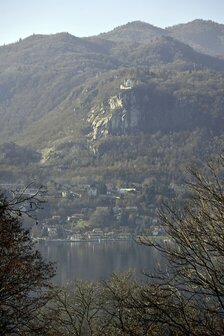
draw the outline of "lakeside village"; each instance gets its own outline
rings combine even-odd
[[[31,235],[34,240],[62,240],[72,242],[110,240],[130,240],[140,235],[149,236],[164,236],[164,231],[160,224],[158,214],[158,209],[161,203],[161,190],[156,190],[155,183],[149,186],[133,185],[126,187],[117,187],[112,184],[105,184],[101,182],[91,184],[82,184],[77,186],[63,185],[55,183],[49,187],[47,195],[47,202],[43,210],[39,211],[38,216],[39,220],[37,225],[31,225]],[[27,197],[31,196],[38,192],[38,189],[32,188],[24,189]],[[163,194],[170,196],[175,186],[169,186],[168,190],[163,190]],[[4,184],[5,190],[9,185]],[[13,186],[11,185],[9,190],[13,190]],[[2,184],[0,187],[4,189]],[[22,188],[17,192],[21,192]],[[29,207],[29,203],[25,206]]]

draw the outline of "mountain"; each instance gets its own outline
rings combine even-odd
[[[181,24],[170,27],[165,30],[168,35],[185,43],[189,45],[200,52],[202,52],[213,56],[222,55],[224,54],[224,25],[212,21],[198,20],[193,21],[185,24]]]
[[[150,42],[150,40],[156,37],[160,36],[167,35],[166,31],[164,29],[156,27],[150,24],[140,21],[134,21],[118,27],[109,32],[98,35],[99,39],[100,38],[117,42],[126,42],[124,43],[130,42],[145,43]]]
[[[24,171],[35,169],[35,175],[41,166],[42,177],[49,179],[50,174],[56,176],[65,168],[67,178],[77,178],[84,179],[88,176],[100,178],[144,181],[150,171],[154,176],[166,166],[169,180],[175,178],[174,165],[178,169],[185,162],[198,155],[205,156],[213,152],[223,132],[224,60],[199,52],[193,48],[188,34],[189,43],[184,43],[182,38],[195,22],[184,25],[179,29],[174,27],[164,30],[143,22],[138,21],[116,28],[110,32],[86,38],[79,38],[66,33],[50,35],[34,35],[11,45],[0,47],[0,141],[4,168],[7,172],[10,163],[16,171],[22,165]],[[28,160],[10,160],[17,150],[23,157],[30,158],[31,169],[23,164]],[[216,37],[222,35],[218,25]],[[209,21],[199,25],[211,26]],[[178,30],[184,33],[178,38]]]
[[[76,96],[80,101],[81,97],[80,93],[88,82],[96,76],[100,80],[102,74],[127,67],[152,67],[165,66],[170,69],[186,70],[207,68],[213,70],[224,70],[224,62],[208,56],[197,53],[190,47],[170,37],[160,36],[146,43],[134,43],[129,41],[125,44],[118,42],[98,38],[86,39],[78,38],[65,33],[47,36],[35,35],[17,43],[0,48],[0,115],[1,119],[0,132],[0,139],[4,140],[6,136],[9,140],[16,140],[17,135],[28,129],[34,123],[45,119],[48,114],[48,123],[53,125],[56,115],[65,109],[64,105],[70,104],[70,112],[67,117],[63,118],[62,125],[68,123],[72,115],[74,115],[73,108],[77,105]],[[140,27],[151,30],[151,26],[143,23],[135,23],[126,25],[133,31],[136,27],[138,33]],[[44,139],[45,137],[40,134],[40,138]],[[69,97],[73,97],[72,103]],[[47,131],[50,137],[51,132]]]
[[[28,126],[59,106],[62,101],[74,90],[84,83],[89,77],[93,76],[98,72],[110,70],[117,67],[117,61],[110,56],[101,52],[101,48],[97,44],[77,38],[65,33],[47,36],[36,35],[14,44],[0,48],[0,115],[1,119],[0,132],[0,137],[7,137],[14,136]]]
[[[178,70],[185,69],[189,69],[193,67],[208,68],[208,69],[219,70],[223,71],[223,61],[205,54],[200,53],[196,51],[191,47],[183,43],[168,36],[159,36],[151,40],[147,43],[138,43],[122,45],[122,48],[117,46],[111,50],[118,60],[127,66],[133,65],[134,66],[145,66],[168,65],[174,69]]]
[[[180,24],[163,29],[140,21],[129,22],[129,23],[118,27],[109,32],[101,34],[98,37],[111,41],[127,43],[127,42],[138,43],[147,43],[156,38],[157,37],[168,36],[180,41],[190,46],[197,51],[203,53],[213,56],[220,56],[224,55],[224,25],[211,21],[198,19],[184,24]]]

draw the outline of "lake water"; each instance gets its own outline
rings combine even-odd
[[[133,241],[110,241],[86,242],[40,241],[37,246],[44,258],[49,261],[55,261],[57,264],[57,274],[54,280],[55,283],[60,284],[64,284],[69,281],[78,280],[100,280],[108,278],[113,272],[121,272],[130,270],[134,271],[137,278],[144,278],[143,272],[153,271],[154,266],[158,264],[160,259],[158,253],[155,249],[138,244]]]

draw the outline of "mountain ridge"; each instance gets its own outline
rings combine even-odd
[[[195,43],[194,36],[186,36],[184,35],[189,34],[188,30],[194,30],[197,36],[197,30],[198,30],[205,34],[205,31],[213,31],[213,34],[221,34],[221,40],[223,39],[224,29],[224,24],[220,23],[210,20],[198,19],[194,19],[194,20],[184,23],[177,24],[163,28],[162,28],[140,20],[132,21],[114,28],[111,30],[96,35],[84,37],[78,37],[66,32],[45,35],[41,34],[34,34],[25,38],[20,40],[19,42],[32,38],[42,38],[46,36],[51,37],[59,35],[68,35],[74,38],[82,40],[89,40],[97,38],[110,40],[112,41],[118,39],[120,41],[127,39],[127,34],[125,37],[125,32],[135,31],[134,38],[130,36],[129,39],[137,42],[136,38],[141,38],[138,41],[143,41],[146,36],[149,39],[158,36],[170,36],[178,39],[183,42],[188,44],[196,49],[201,52],[206,52],[213,56],[218,54],[213,51],[200,45]],[[19,41],[2,46],[3,47],[14,45]],[[222,54],[223,52],[223,48],[221,48]],[[202,39],[205,39],[204,35]]]
[[[192,47],[201,52],[207,53],[214,56],[224,54],[224,24],[220,24],[210,20],[204,20],[199,19],[192,21],[185,24],[181,24],[166,28],[166,31],[173,37],[183,42],[191,45]]]
[[[114,41],[119,41],[128,40],[128,35],[130,35],[129,40],[135,42],[143,42],[145,38],[149,40],[154,37],[159,36],[166,35],[166,33],[164,29],[155,26],[145,22],[141,21],[132,21],[134,22],[129,22],[126,24],[119,26],[108,32],[97,35],[98,37],[102,37],[105,39],[110,39]]]
[[[223,104],[224,60],[199,52],[180,40],[168,35],[166,29],[159,29],[147,23],[137,21],[114,29],[107,40],[107,33],[86,38],[79,38],[67,33],[62,33],[47,35],[35,35],[8,46],[0,47],[0,144],[11,141],[25,147],[22,152],[27,153],[26,146],[30,145],[44,156],[41,164],[64,165],[65,160],[67,167],[78,167],[80,163],[87,166],[105,155],[112,155],[108,144],[116,144],[120,141],[124,144],[122,155],[126,157],[132,156],[130,145],[126,154],[125,147],[129,139],[136,139],[145,145],[143,138],[153,139],[154,134],[160,132],[160,136],[164,138],[171,134],[187,132],[189,138],[198,131],[202,136],[200,143],[202,143],[206,133],[219,137],[222,132],[223,118],[222,108]],[[143,31],[141,38],[136,39]],[[146,152],[142,147],[142,153]]]
[[[15,135],[31,123],[37,121],[46,114],[58,107],[71,94],[72,90],[76,90],[92,77],[99,76],[100,81],[100,74],[120,68],[133,66],[140,67],[147,67],[164,66],[175,69],[184,70],[207,68],[224,71],[224,62],[206,55],[199,54],[190,47],[168,36],[160,36],[148,43],[127,44],[111,43],[104,45],[104,40],[98,39],[96,44],[94,40],[85,40],[63,33],[49,36],[33,36],[9,48],[0,48],[0,77],[1,83],[0,106],[0,113],[2,122],[0,128],[2,138],[11,133]]]

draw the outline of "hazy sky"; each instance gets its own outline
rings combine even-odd
[[[60,32],[68,32],[77,36],[86,36],[93,35],[110,30],[117,26],[131,21],[138,20],[144,21],[160,27],[164,27],[193,20],[197,18],[208,19],[224,24],[224,0],[0,0],[0,11],[1,15],[0,26],[0,45],[11,43],[35,33],[48,34]]]

